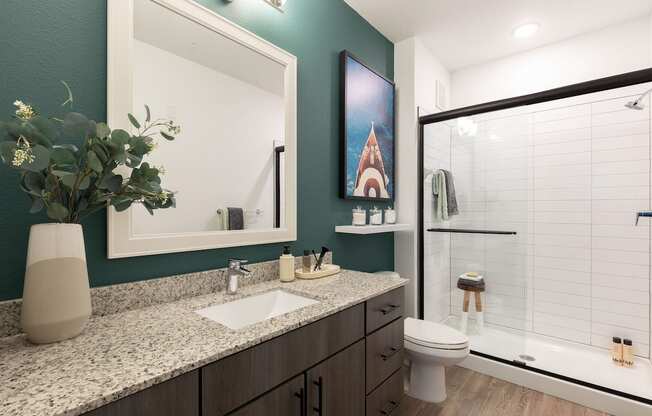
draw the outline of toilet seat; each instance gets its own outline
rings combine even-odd
[[[406,318],[404,322],[404,339],[410,343],[427,348],[443,350],[463,350],[468,348],[469,344],[468,337],[462,333],[452,328],[442,324],[411,318]]]

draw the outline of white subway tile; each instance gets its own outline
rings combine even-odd
[[[627,251],[633,251],[645,253],[648,253],[650,249],[650,241],[646,239],[618,238],[610,237],[593,237],[591,245],[595,249],[613,249]]]
[[[591,178],[592,187],[621,187],[644,186],[649,188],[650,182],[650,178],[648,173],[641,173],[637,174],[603,175],[596,175]]]
[[[534,300],[555,304],[568,305],[587,309],[591,308],[591,298],[588,296],[575,295],[566,293],[554,292],[537,289],[534,292]]]
[[[646,318],[649,317],[649,306],[647,305],[637,304],[613,300],[593,298],[591,304],[591,309],[607,312],[612,312],[620,314]]]
[[[595,151],[591,152],[591,159],[594,164],[610,162],[630,161],[645,160],[649,160],[649,146],[645,146],[641,147],[635,147],[620,149]]]
[[[594,151],[609,150],[633,147],[646,147],[650,145],[650,136],[648,132],[647,133],[625,136],[619,136],[596,139],[594,138],[591,142],[591,149]]]
[[[566,235],[572,235],[581,236],[590,235],[591,231],[591,225],[585,224],[575,224],[553,223],[535,223],[534,228],[535,234],[543,234]]]
[[[650,124],[647,120],[635,121],[637,122],[605,125],[601,126],[594,126],[589,130],[588,137],[592,137],[594,139],[631,136],[638,135],[646,135],[650,133]]]
[[[597,273],[591,273],[591,284],[595,286],[601,286],[638,291],[645,292],[649,292],[650,280],[646,278],[642,278],[628,277],[620,275],[616,275]]]
[[[556,143],[563,143],[581,140],[587,140],[591,139],[591,127],[584,127],[582,128],[542,133],[534,134],[532,136],[532,142],[536,145],[540,145]]]
[[[552,155],[574,153],[590,152],[592,148],[591,141],[589,140],[584,140],[580,141],[575,141],[563,143],[556,143],[536,145],[534,147],[534,156],[536,157]]]
[[[631,264],[640,274],[641,266],[647,268],[650,263],[650,258],[649,253],[636,252],[632,251],[608,250],[598,249],[594,248],[592,251],[593,260],[598,259],[602,262],[621,263]],[[644,278],[648,279],[649,274],[644,272]]]
[[[621,161],[617,162],[593,163],[591,170],[593,175],[611,175],[622,174],[649,173],[650,169],[650,165],[649,160],[641,159],[642,160]]]
[[[539,279],[544,279],[565,282],[576,284],[587,285],[591,284],[591,272],[581,272],[550,267],[539,266],[537,265],[534,270],[535,285],[538,278]]]
[[[636,198],[649,199],[649,186],[633,186],[611,187],[601,188],[603,187],[596,187],[595,182],[591,192],[593,200],[612,199],[620,200],[625,199]]]
[[[585,115],[581,116],[550,121],[546,122],[536,123],[533,126],[533,132],[535,135],[545,133],[564,131],[591,127],[591,115]]]
[[[622,110],[599,114],[592,114],[592,126],[596,126],[611,125],[625,123],[629,124],[633,122],[649,120],[650,116],[648,111],[633,111],[630,109],[623,108]]]
[[[614,275],[618,275],[643,279],[649,279],[649,268],[648,264],[631,264],[603,261],[606,260],[598,256],[593,256],[592,265],[592,269],[593,273],[609,274]],[[624,258],[625,253],[638,254],[634,252],[621,252]],[[611,259],[611,255],[607,260]]]
[[[553,337],[569,340],[586,344],[590,344],[590,333],[570,328],[552,325],[542,322],[535,321],[533,323],[533,331],[540,334]],[[585,330],[589,330],[586,327]]]
[[[593,298],[634,303],[642,305],[649,305],[649,293],[641,291],[599,286],[593,286],[591,289],[591,294]]]
[[[542,156],[535,158],[533,162],[535,169],[539,169],[543,167],[552,166],[569,165],[588,164],[591,160],[591,152],[585,152],[581,153],[574,153],[554,155]],[[620,157],[634,157],[629,155],[623,155]],[[617,152],[623,152],[622,150]],[[603,155],[601,156],[605,157],[607,156]]]
[[[594,224],[591,228],[592,235],[595,237],[606,237],[625,238],[644,239],[649,238],[649,231],[648,227],[636,227],[632,224],[631,226],[619,225],[608,225]],[[632,217],[633,219],[633,212]]]
[[[544,279],[536,276],[534,284],[535,284],[535,290],[540,290],[550,292],[554,292],[587,297],[591,296],[591,288],[587,285],[561,281]]]
[[[535,311],[533,319],[535,326],[539,324],[547,325],[551,325],[559,327],[574,329],[580,331],[589,331],[591,321],[582,319],[563,316]]]
[[[589,309],[572,306],[544,302],[539,300],[535,296],[534,309],[536,312],[577,319],[587,322],[586,327],[582,330],[587,330],[589,325],[588,324],[591,320],[591,310]]]

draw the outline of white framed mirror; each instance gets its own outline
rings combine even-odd
[[[107,51],[107,119],[110,127],[133,130],[126,114],[144,115],[144,104],[150,106],[152,118],[168,118],[181,126],[181,132],[173,142],[161,141],[147,159],[148,163],[165,167],[164,185],[176,193],[176,208],[157,210],[152,217],[140,203],[118,213],[112,206],[108,210],[108,258],[115,258],[291,241],[296,240],[296,222],[297,60],[294,56],[191,0],[108,0]]]

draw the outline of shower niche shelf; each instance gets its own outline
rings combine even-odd
[[[358,226],[350,225],[336,226],[335,229],[336,233],[359,234],[357,235],[370,234],[385,233],[389,232],[406,231],[411,230],[411,226],[408,224],[385,224],[381,225],[370,225]]]

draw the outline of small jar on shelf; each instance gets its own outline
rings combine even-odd
[[[359,206],[358,206],[352,210],[352,225],[357,226],[362,226],[366,225],[366,210],[365,210]]]
[[[370,212],[370,224],[373,225],[382,225],[383,222],[382,217],[382,210],[381,210],[374,206],[369,212]]]

